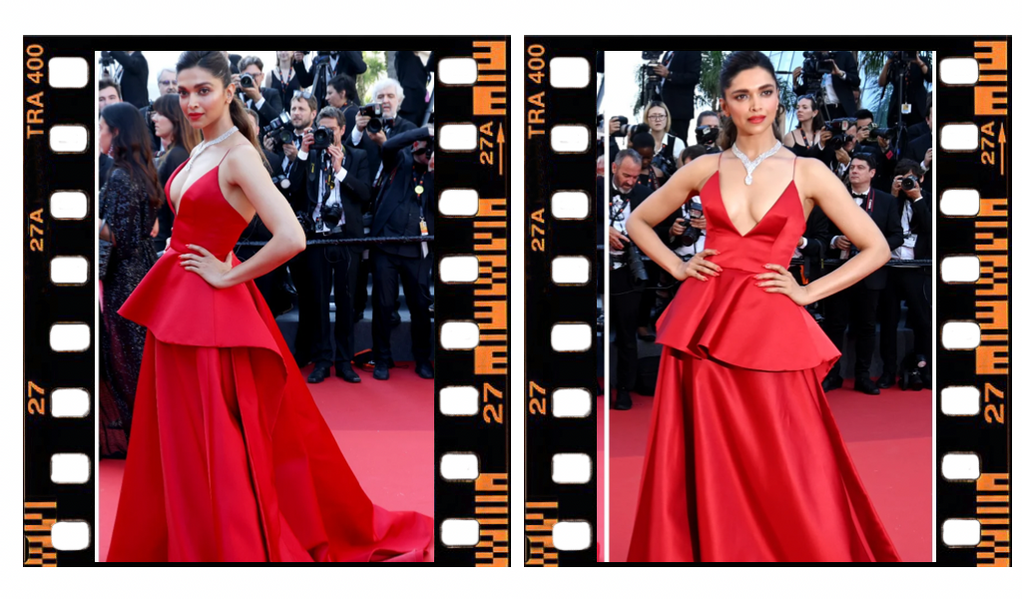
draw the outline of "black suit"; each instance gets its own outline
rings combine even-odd
[[[701,51],[670,51],[662,58],[669,71],[669,76],[663,80],[661,87],[661,96],[669,111],[672,121],[671,132],[687,144],[689,125],[694,115],[694,107],[695,101],[694,90],[700,78],[701,68]]]
[[[799,250],[804,262],[794,275],[799,279],[805,279],[808,283],[821,277],[823,269],[822,260],[829,245],[831,238],[829,234],[829,220],[820,207],[816,205],[808,216],[803,237],[807,238],[807,245]]]
[[[904,155],[905,157],[913,160],[919,164],[923,163],[926,156],[927,151],[932,148],[933,139],[929,130],[927,133],[920,136],[910,142]],[[924,173],[923,180],[919,182],[922,188],[930,193],[932,189],[931,178],[931,168]]]
[[[924,122],[927,115],[927,106],[928,92],[924,83],[932,81],[932,69],[930,64],[925,60],[928,70],[927,75],[922,71],[921,67],[914,63],[910,63],[904,74],[902,85],[903,89],[903,101],[911,104],[910,114],[903,115],[903,123],[909,126]],[[896,126],[901,109],[899,93],[900,85],[898,78],[894,78],[890,70],[887,74],[887,85],[892,86],[887,122],[888,127]]]
[[[428,76],[434,71],[434,53],[432,52],[425,66],[415,51],[395,51],[395,57],[397,78],[403,89],[405,97],[399,110],[398,115],[410,121],[416,126],[422,126],[428,105],[426,99]]]
[[[413,354],[417,363],[429,362],[431,343],[429,307],[432,301],[430,286],[434,254],[428,243],[428,254],[424,257],[421,243],[378,244],[371,251],[373,270],[373,334],[375,363],[391,364],[391,317],[397,305],[398,285],[400,280],[411,315]],[[414,142],[429,139],[429,133],[425,126],[389,137],[382,149],[385,182],[371,223],[371,236],[414,236],[420,234],[420,218],[426,223],[427,234],[434,234],[434,220],[436,208],[433,173],[415,161],[411,146]],[[417,187],[423,191],[417,194]]]
[[[880,334],[879,341],[884,373],[895,375],[897,371],[897,329],[901,311],[901,300],[906,300],[908,310],[907,325],[914,330],[913,355],[923,355],[926,361],[930,361],[932,341],[930,289],[933,269],[929,267],[894,267],[888,267],[889,273],[886,289],[882,293],[879,310]],[[914,259],[932,259],[932,211],[930,194],[924,192],[921,199],[911,202],[910,233],[917,234],[914,250]],[[901,216],[908,200],[900,198],[898,203]]]
[[[341,51],[332,70],[329,58],[324,58],[327,62],[326,74],[317,82],[316,89],[309,89],[317,100],[317,105],[321,107],[326,106],[326,87],[329,80],[338,75],[345,74],[349,76],[355,81],[358,75],[366,72],[367,66],[360,51]],[[309,88],[314,82],[316,78],[316,69],[307,70],[304,61],[295,61],[293,65],[296,77],[303,88]],[[349,98],[353,102],[359,102],[359,98]]]
[[[825,319],[823,329],[835,346],[842,351],[844,347],[843,342],[847,326],[851,326],[856,336],[856,352],[855,375],[867,377],[870,371],[871,361],[874,352],[878,305],[881,292],[885,288],[887,271],[884,266],[853,285],[826,298],[822,302]],[[885,237],[891,250],[904,243],[900,225],[897,201],[892,195],[876,189],[871,189],[869,198],[865,199],[862,205]],[[825,256],[832,258],[840,258],[840,249],[829,247]],[[830,221],[830,247],[832,237],[843,233]],[[840,372],[838,361],[829,374],[838,376]]]
[[[376,187],[378,174],[386,178],[390,173],[390,169],[386,168],[381,172],[383,149],[377,143],[370,139],[368,131],[361,131],[359,142],[351,145],[366,152],[369,163],[371,185]],[[392,136],[417,129],[416,125],[398,115],[392,127],[383,129],[389,140]],[[354,139],[351,134],[348,139]]]
[[[833,53],[835,62],[839,69],[845,73],[846,77],[844,80],[837,75],[831,77],[833,89],[840,105],[821,106],[823,118],[827,120],[851,116],[856,112],[857,108],[854,92],[860,88],[859,70],[856,60],[850,51],[838,51]],[[807,78],[806,74],[801,74],[800,83],[794,82],[793,90],[798,96],[806,94],[808,90],[806,83]],[[822,82],[822,105],[827,101],[827,93]]]
[[[141,51],[135,51],[131,55],[123,51],[111,51],[111,55],[123,68],[119,82],[122,100],[130,103],[140,108],[149,104],[148,88],[148,63]]]
[[[931,134],[931,128],[927,122],[928,121],[922,121],[912,125],[907,128],[907,135],[909,139],[913,140],[925,134]]]
[[[259,129],[258,134],[261,140],[265,137],[261,129],[270,124],[270,122],[279,117],[283,109],[283,105],[281,95],[278,90],[271,88],[261,88],[260,91],[264,99],[262,104],[258,110],[255,106],[255,102],[243,94],[243,100],[247,108],[255,110],[258,115],[258,123]]]
[[[300,320],[303,316],[303,305],[308,310],[314,310],[311,327],[313,348],[311,359],[317,366],[329,366],[333,362],[340,364],[353,361],[354,351],[352,300],[358,263],[361,247],[349,245],[311,245],[303,252],[309,271],[311,300],[300,304]],[[324,173],[318,166],[319,157],[330,160],[329,154],[322,150],[311,150],[306,160],[298,160],[293,171],[299,171],[305,180],[306,200],[305,212],[314,229],[307,232],[307,239],[363,239],[362,212],[370,198],[366,154],[358,149],[345,146],[342,166],[347,172],[340,182],[335,181],[333,174]],[[325,233],[317,232],[318,224],[313,217],[319,202],[321,178],[328,177],[339,189],[344,221]],[[334,345],[333,349],[329,306],[332,287],[335,301]],[[329,172],[333,170],[329,161],[326,167]]]
[[[638,359],[637,340],[638,316],[643,295],[646,285],[635,280],[628,264],[615,267],[619,260],[616,256],[609,256],[612,262],[608,275],[609,305],[606,313],[615,336],[616,358],[615,389],[630,391],[635,387]],[[634,186],[630,193],[624,195],[616,190],[613,182],[610,187],[609,192],[611,200],[620,195],[629,200],[630,214],[653,193],[648,187],[638,184]],[[625,212],[619,213],[610,209],[609,215],[610,223],[627,217]],[[667,241],[668,234],[660,224],[657,231],[663,241]],[[601,239],[610,244],[608,231],[601,226]],[[597,182],[597,189],[601,191],[599,197],[603,197],[604,180],[600,177]],[[672,213],[670,220],[674,221],[676,213]],[[597,220],[603,223],[603,217]]]

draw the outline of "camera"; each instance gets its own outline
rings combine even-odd
[[[695,129],[697,143],[706,146],[714,145],[719,137],[720,133],[720,129],[717,127],[708,125],[704,125]]]
[[[887,128],[878,127],[876,123],[872,123],[870,126],[871,128],[868,134],[868,141],[877,142],[878,138],[884,138],[891,141],[895,138],[898,130],[897,127]]]
[[[902,62],[907,63],[915,61],[920,53],[913,51],[892,51],[887,54],[888,58],[896,62]]]
[[[272,181],[274,184],[282,189],[288,189],[291,185],[290,181],[285,174],[281,174],[276,176],[272,177]]]
[[[616,137],[625,137],[628,133],[628,118],[624,116],[613,116],[609,121],[614,121],[619,123],[620,127],[618,131],[611,133],[611,136]]]
[[[909,173],[903,176],[901,180],[900,186],[903,191],[909,191],[914,190],[915,186],[919,185],[919,181],[917,177]]]
[[[279,117],[272,121],[262,129],[263,135],[268,135],[277,142],[282,145],[294,143],[294,127],[287,112],[282,111]]]
[[[831,73],[833,69],[834,55],[832,52],[824,51],[803,51],[804,61],[802,68],[802,73],[806,79],[819,80],[826,74]]]
[[[690,209],[686,221],[686,226],[681,237],[681,242],[683,246],[691,246],[697,243],[701,234],[701,230],[693,226],[690,222],[692,218],[700,218],[703,214],[702,206],[699,200],[693,200],[690,204]]]
[[[654,155],[651,161],[651,166],[660,170],[665,174],[666,178],[672,176],[676,170],[676,166],[673,160],[666,157],[663,153],[659,153]]]
[[[332,130],[320,125],[313,132],[313,142],[310,147],[310,150],[317,149],[324,150],[331,146],[333,141],[334,135]]]
[[[661,58],[662,51],[642,51],[642,60],[648,62],[653,61],[657,61]]]
[[[846,119],[835,119],[825,123],[824,130],[832,134],[826,145],[834,149],[839,149],[855,138],[845,133],[850,126],[850,121]]]
[[[114,61],[110,51],[101,51],[100,64],[104,67],[108,67],[113,65]]]
[[[320,215],[321,220],[330,228],[332,229],[338,225],[342,217],[342,207],[340,203],[334,204],[326,204],[321,208]]]
[[[633,277],[637,281],[648,281],[648,276],[645,265],[643,263],[639,251],[634,244],[630,243],[624,249],[625,262],[627,263]]]
[[[383,108],[381,103],[371,103],[359,108],[359,116],[369,116],[370,120],[366,127],[370,134],[374,134],[380,132],[385,125],[390,125],[392,120],[383,118]]]
[[[249,73],[242,73],[240,76],[240,86],[243,88],[256,88],[255,78]]]
[[[432,137],[425,141],[425,146],[413,150],[413,155],[426,154],[427,161],[430,159],[434,151],[434,138]]]

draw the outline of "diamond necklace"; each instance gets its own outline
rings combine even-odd
[[[199,157],[202,153],[211,146],[221,142],[238,130],[238,126],[233,126],[233,127],[215,139],[208,142],[204,141],[195,148],[192,155],[183,170],[189,171],[195,159]]]
[[[744,180],[747,186],[751,185],[753,181],[752,176],[753,171],[767,158],[775,154],[782,146],[781,141],[777,141],[773,147],[767,151],[759,155],[755,160],[751,161],[743,152],[739,151],[735,144],[732,145],[732,151],[742,162],[747,172],[747,175]]]

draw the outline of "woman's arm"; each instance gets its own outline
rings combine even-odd
[[[795,144],[795,136],[793,131],[788,132],[783,139],[783,144],[787,147],[792,148]]]
[[[832,295],[856,283],[887,263],[891,255],[888,242],[867,212],[856,204],[843,184],[827,167],[817,160],[799,160],[798,165],[798,175],[801,179],[797,188],[804,190],[805,195],[812,198],[825,214],[858,249],[859,253],[832,272],[808,284],[805,288],[808,295],[807,304]]]
[[[232,267],[230,256],[224,261],[220,261],[207,250],[198,246],[189,245],[197,254],[181,254],[187,269],[198,273],[214,287],[223,288],[245,282],[270,272],[306,248],[305,235],[288,202],[273,183],[256,150],[250,143],[231,150],[225,161],[228,165],[229,183],[238,186],[253,205],[262,222],[272,234],[272,238],[251,257],[237,266]]]
[[[695,159],[678,171],[661,187],[642,202],[630,215],[626,222],[626,228],[630,240],[658,265],[681,280],[685,266],[681,259],[663,242],[654,228],[661,225],[671,215],[677,214],[684,203],[714,171],[718,159],[717,155],[706,155]]]

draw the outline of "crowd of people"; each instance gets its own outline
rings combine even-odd
[[[853,361],[854,390],[873,395],[893,386],[912,390],[931,389],[932,139],[931,70],[926,56],[905,52],[889,52],[878,79],[879,88],[892,87],[885,128],[876,123],[872,111],[861,104],[860,70],[853,52],[804,52],[805,62],[791,72],[795,104],[796,128],[785,132],[787,112],[781,105],[775,124],[776,137],[798,156],[820,160],[848,186],[852,199],[870,215],[888,241],[893,256],[889,264],[858,283],[807,308],[834,344]],[[607,315],[616,355],[614,408],[630,409],[638,375],[638,340],[654,342],[656,319],[677,293],[678,282],[631,244],[624,224],[631,211],[689,162],[704,154],[722,152],[718,144],[725,116],[711,109],[695,114],[695,89],[701,74],[700,51],[668,51],[648,67],[654,84],[640,122],[632,125],[625,116],[609,117],[610,155],[599,157],[596,197],[604,197],[604,178],[610,164],[609,229],[597,237],[608,241],[610,254]],[[805,285],[837,268],[858,251],[818,206],[807,218],[806,230],[792,256],[790,271]],[[693,196],[654,230],[684,260],[704,250],[707,224],[699,195]],[[899,356],[897,332],[904,302],[914,342]],[[843,386],[838,361],[821,384],[827,392]],[[883,370],[877,379],[869,375],[877,340]],[[848,346],[843,343],[848,330],[856,341]]]
[[[346,383],[361,383],[355,364],[372,364],[375,379],[387,380],[394,365],[391,332],[400,323],[398,286],[400,282],[411,318],[411,342],[417,376],[433,379],[431,322],[433,307],[431,283],[435,266],[432,245],[436,199],[433,182],[433,108],[427,91],[434,67],[433,53],[405,51],[393,52],[395,78],[384,77],[374,82],[364,103],[356,82],[368,70],[361,51],[278,52],[276,65],[268,69],[259,57],[225,53],[231,65],[231,79],[262,145],[265,166],[305,231],[308,247],[283,266],[255,280],[275,316],[298,308],[298,328],[293,351],[299,366],[314,364],[306,382],[320,383],[334,371]],[[143,52],[101,52],[102,73],[98,91],[102,316],[101,344],[102,456],[123,456],[127,449],[132,410],[146,330],[116,313],[171,241],[176,213],[165,195],[164,185],[202,143],[199,132],[190,125],[173,66],[155,72],[159,97],[149,98],[150,69]],[[241,261],[253,256],[272,234],[256,215],[241,237],[234,253]],[[372,348],[355,347],[355,324],[363,319],[368,302],[372,305]]]

